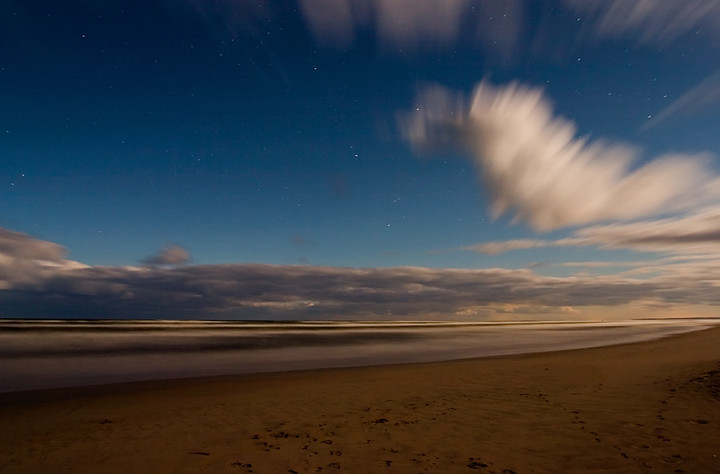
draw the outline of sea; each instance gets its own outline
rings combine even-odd
[[[316,321],[285,322],[130,320],[0,320],[0,392],[5,392],[192,377],[273,372],[313,369],[432,362],[593,347],[652,340],[720,325],[720,319],[704,318],[616,321],[429,322],[403,321],[384,322]]]

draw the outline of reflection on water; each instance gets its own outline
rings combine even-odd
[[[611,322],[485,322],[481,323],[431,322],[282,322],[120,321],[0,320],[0,392],[44,388],[209,375],[252,373],[304,369],[437,361],[598,346],[646,340],[701,329],[720,323],[719,319],[675,319]]]

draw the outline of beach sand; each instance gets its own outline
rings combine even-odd
[[[106,473],[209,472],[213,473],[370,472],[392,473],[517,472],[720,472],[720,327],[656,341],[601,348],[416,365],[323,370],[140,383],[0,395],[0,473]]]

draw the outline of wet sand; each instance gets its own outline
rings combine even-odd
[[[182,472],[244,473],[341,472],[421,473],[488,472],[720,472],[720,327],[656,341],[600,348],[416,365],[322,370],[153,382],[5,394],[0,394],[0,473],[70,472],[75,473]]]

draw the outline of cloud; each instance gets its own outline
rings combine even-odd
[[[420,44],[431,42],[448,43],[455,41],[458,35],[463,12],[467,10],[468,0],[449,0],[442,2],[431,0],[300,0],[300,5],[306,22],[317,40],[325,44],[334,44],[345,47],[352,43],[356,37],[357,29],[373,28],[382,43],[402,48],[414,48]]]
[[[34,238],[26,234],[0,228],[0,290],[9,288],[15,285],[33,282],[55,271],[59,268],[74,268],[83,267],[83,265],[73,261],[65,259],[66,249],[58,244]]]
[[[557,247],[580,246],[595,245],[587,240],[572,238],[565,238],[556,240],[530,239],[514,239],[503,241],[486,242],[462,247],[462,250],[470,251],[490,255],[497,255],[511,251],[542,248]]]
[[[379,36],[384,41],[402,47],[409,47],[413,48],[430,40],[437,41],[441,43],[457,41],[463,10],[467,9],[468,0],[449,0],[442,2],[438,2],[431,0],[379,0],[375,2],[376,22]]]
[[[527,10],[524,0],[488,0],[481,2],[470,0],[446,0],[441,2],[434,0],[300,0],[299,4],[308,28],[319,43],[338,48],[345,48],[352,44],[360,34],[371,31],[385,51],[402,53],[421,49],[425,50],[450,49],[466,43],[483,45],[487,50],[509,56],[516,52]]]
[[[148,257],[142,261],[148,265],[182,265],[190,262],[190,255],[188,251],[179,245],[172,244],[167,246],[156,254]]]
[[[706,29],[716,35],[720,32],[720,1],[716,0],[564,0],[565,5],[577,13],[583,15],[591,22],[595,34],[603,38],[637,37],[640,43],[666,44],[676,40],[687,33]]]
[[[184,0],[197,12],[206,19],[211,29],[216,29],[218,24],[225,30],[235,34],[240,31],[252,34],[263,31],[262,24],[270,19],[281,18],[297,6],[310,32],[317,42],[325,46],[341,49],[346,48],[355,42],[359,35],[371,31],[381,44],[393,49],[423,47],[444,44],[449,46],[455,44],[465,19],[473,12],[474,0],[447,0],[440,2],[433,0],[297,0],[283,6],[269,2],[228,2],[220,0]],[[522,0],[491,0],[483,3],[492,5],[483,9],[497,12],[499,18]],[[175,4],[169,1],[166,8],[173,9]]]
[[[456,47],[463,44],[482,45],[489,53],[500,53],[507,58],[520,54],[529,46],[535,53],[563,49],[586,40],[585,30],[590,29],[595,36],[603,39],[633,37],[641,44],[668,44],[687,34],[702,29],[717,35],[720,31],[720,0],[565,0],[551,3],[558,15],[544,5],[542,15],[533,14],[534,2],[527,0],[485,0],[481,2],[468,0],[298,0],[308,28],[319,43],[344,48],[352,44],[364,30],[372,31],[382,45],[393,51]],[[575,33],[575,41],[563,40],[565,44],[558,44],[557,30]],[[575,22],[579,15],[584,23]]]
[[[676,116],[687,116],[715,107],[720,100],[720,72],[716,72],[705,79],[678,98],[654,115],[653,119],[645,122],[641,130],[648,130]]]
[[[542,248],[557,246],[556,241],[551,241],[539,239],[511,239],[513,240],[489,242],[462,247],[463,250],[471,251],[489,255],[495,255],[504,253],[509,251]]]
[[[520,249],[531,249],[552,247],[593,246],[605,249],[629,249],[645,252],[658,252],[687,256],[697,255],[720,256],[720,207],[714,207],[686,216],[641,221],[623,224],[611,224],[592,226],[578,229],[571,233],[570,237],[556,240],[530,239],[519,239],[504,241],[482,243],[464,247],[462,249],[492,255]]]
[[[259,2],[211,0],[162,1],[171,14],[179,10],[183,18],[189,9],[201,18],[206,27],[219,44],[223,44],[227,35],[248,35],[259,40],[264,37],[269,23],[274,22],[285,25],[290,14],[298,12],[312,37],[321,46],[343,51],[360,41],[376,41],[382,51],[395,54],[460,49],[465,47],[480,48],[487,54],[485,62],[513,63],[533,57],[558,61],[593,37],[601,39],[634,38],[641,44],[666,44],[699,30],[717,38],[720,31],[720,0],[556,0],[542,3],[530,0],[295,0],[280,2]]]
[[[37,239],[25,234],[6,229],[0,228],[0,255],[6,258],[52,262],[59,262],[64,260],[66,252],[65,248],[57,244],[50,242]]]
[[[162,1],[171,14],[179,10],[183,17],[189,9],[202,19],[207,30],[222,44],[224,36],[248,35],[260,39],[265,35],[268,23],[276,21],[285,25],[290,12],[299,12],[312,38],[322,47],[344,51],[361,39],[373,41],[386,53],[399,54],[456,49],[466,46],[480,47],[496,59],[510,63],[525,49],[521,43],[528,20],[528,0],[443,0],[292,0],[288,2],[256,2],[213,0]]]
[[[513,83],[503,87],[495,87],[484,81],[477,86],[467,105],[460,96],[436,87],[427,89],[419,94],[414,111],[401,118],[401,126],[407,139],[419,150],[434,150],[457,149],[471,153],[492,197],[491,213],[495,218],[513,209],[516,218],[541,231],[605,220],[625,220],[687,209],[704,199],[713,178],[703,164],[708,155],[688,155],[676,154],[662,156],[636,169],[631,168],[639,153],[632,147],[578,138],[575,125],[567,119],[556,117],[542,90]]]
[[[538,9],[537,3],[530,0],[295,0],[288,2],[228,2],[220,0],[185,0],[179,4],[189,6],[202,17],[214,36],[243,33],[261,37],[268,21],[285,21],[289,11],[299,11],[311,35],[322,46],[344,50],[360,39],[374,38],[385,52],[403,53],[424,50],[454,49],[468,45],[481,47],[493,57],[507,63],[528,55],[553,56],[587,42],[589,32],[599,39],[634,38],[641,44],[667,44],[696,31],[717,36],[720,31],[720,0],[563,0],[548,2]],[[163,2],[170,11],[178,9],[178,2]]]
[[[577,310],[591,306],[611,307],[641,301],[657,301],[671,304],[688,303],[720,306],[720,292],[716,291],[720,261],[686,261],[671,265],[675,278],[660,277],[641,279],[615,275],[558,278],[539,275],[528,269],[436,269],[413,267],[376,268],[365,269],[294,265],[233,264],[136,267],[89,266],[63,260],[47,266],[37,266],[29,273],[16,273],[8,259],[0,259],[0,317],[46,317],[223,319],[230,318],[257,319],[458,319],[468,317],[492,317],[513,308],[523,313]],[[24,236],[31,244],[32,237]]]
[[[646,251],[689,254],[706,253],[720,255],[720,208],[711,208],[702,212],[679,218],[668,218],[624,224],[613,224],[601,226],[595,226],[577,230],[574,234],[577,240],[612,249],[623,248]]]

